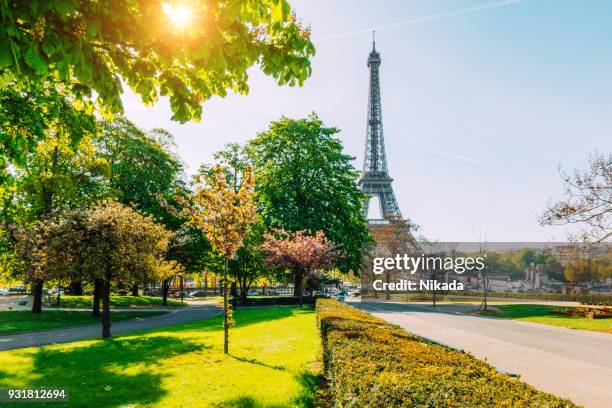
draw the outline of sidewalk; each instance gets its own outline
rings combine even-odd
[[[81,340],[101,338],[101,324],[96,324],[28,333],[15,334],[0,336],[0,351],[59,343],[71,342]],[[212,304],[207,306],[174,309],[165,314],[152,317],[121,321],[112,323],[111,331],[113,335],[117,335],[146,330],[210,318],[221,314],[221,309],[217,306]],[[136,309],[141,312],[146,309]]]

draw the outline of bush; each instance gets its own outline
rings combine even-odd
[[[317,299],[317,317],[322,338],[325,370],[334,407],[400,407],[415,406],[438,407],[533,407],[576,407],[570,401],[539,391],[524,383],[499,372],[487,364],[469,355],[425,340],[373,316],[333,300]]]
[[[612,294],[568,294],[546,293],[525,293],[503,292],[488,292],[488,298],[500,298],[541,300],[558,301],[567,301],[578,302],[582,304],[589,305],[612,306]],[[456,291],[454,292],[437,292],[437,296],[438,300],[442,300],[445,296],[454,297],[476,297],[483,298],[484,292],[468,291]],[[432,299],[432,292],[414,292],[400,296],[405,300],[428,301]],[[398,293],[392,296],[397,297]],[[370,295],[374,292],[369,292]]]
[[[612,308],[606,307],[600,308],[578,307],[573,308],[561,308],[550,311],[551,314],[570,316],[582,317],[586,317],[592,319],[597,319],[612,318]]]

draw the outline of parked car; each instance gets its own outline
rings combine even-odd
[[[247,296],[259,296],[260,294],[257,290],[253,289],[251,289],[247,291]]]
[[[59,295],[62,296],[64,295],[64,288],[56,286],[52,288],[46,292],[52,295],[57,295],[59,291]],[[43,288],[43,293],[45,293],[44,290]]]
[[[206,297],[207,295],[208,294],[204,291],[194,291],[189,294],[190,297]]]
[[[4,289],[0,288],[0,296],[5,296],[9,294],[7,293],[9,293],[7,289]]]
[[[24,286],[20,286],[16,287],[12,287],[8,289],[8,294],[21,294],[26,293],[26,290]]]

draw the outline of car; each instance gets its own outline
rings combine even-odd
[[[253,289],[249,289],[247,292],[247,296],[259,296],[260,294],[257,290]]]
[[[21,294],[26,293],[26,290],[24,286],[20,286],[16,287],[12,287],[8,289],[8,294]]]
[[[206,297],[207,295],[208,294],[204,291],[195,291],[190,293],[189,292],[189,297]]]
[[[5,296],[9,294],[7,293],[9,293],[7,289],[4,289],[0,288],[0,296]]]
[[[59,291],[59,294],[61,296],[62,296],[66,293],[64,293],[64,289],[61,287],[56,286],[47,291],[48,294],[57,295]],[[43,292],[44,294],[44,289]]]

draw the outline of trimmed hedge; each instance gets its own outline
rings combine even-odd
[[[562,301],[570,301],[590,305],[607,305],[612,306],[612,295],[608,294],[569,294],[547,293],[524,293],[502,292],[488,292],[488,296],[494,298],[505,298],[528,299],[539,300]],[[461,295],[470,296],[483,296],[483,292],[457,292]]]
[[[537,390],[527,384],[499,372],[484,362],[469,355],[428,341],[364,312],[336,301],[327,299],[317,299],[317,317],[322,338],[325,370],[334,407],[407,407],[411,406],[442,407],[577,407],[572,402]]]
[[[591,305],[612,306],[612,294],[568,294],[546,293],[525,293],[503,292],[488,292],[488,297],[493,298],[537,300],[560,301],[567,301],[578,302],[587,305]],[[484,292],[468,291],[457,291],[455,292],[437,292],[438,299],[442,299],[446,296],[453,297],[474,297],[483,298]],[[404,294],[392,293],[392,297],[400,296],[405,299],[425,301],[426,300],[431,300],[432,296],[431,292],[414,292]],[[379,292],[379,297],[382,295]]]

